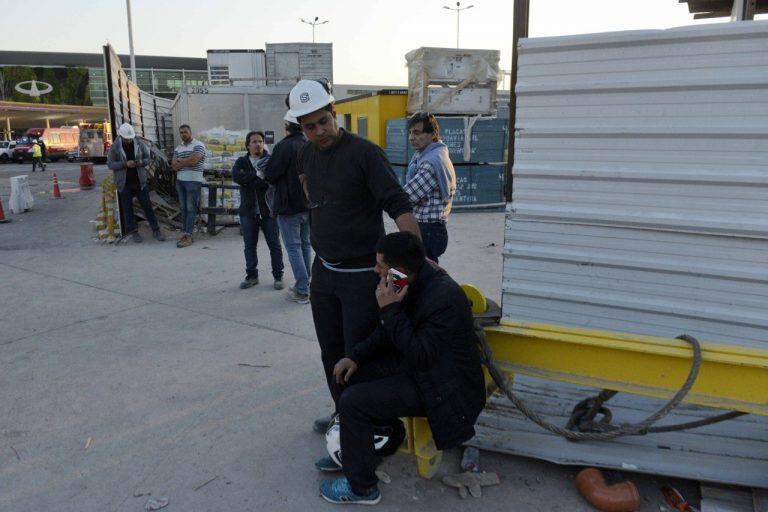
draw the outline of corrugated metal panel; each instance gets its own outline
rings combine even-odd
[[[113,132],[115,136],[117,128],[124,123],[131,123],[138,135],[151,141],[162,149],[168,149],[169,136],[165,131],[163,118],[170,115],[173,102],[169,99],[161,98],[140,90],[136,84],[129,80],[113,48],[108,45],[104,47],[105,64],[110,73],[106,78],[112,101],[112,105],[108,105]]]
[[[524,40],[520,42],[513,201],[508,209],[503,290],[503,314],[511,318],[673,337],[685,332],[706,340],[768,349],[768,86],[768,22],[747,22],[675,29]]]
[[[528,420],[505,397],[494,395],[476,425],[477,434],[468,444],[487,450],[538,458],[566,465],[593,466],[768,489],[768,418],[751,415],[688,431],[624,437],[609,441],[595,442],[591,441],[571,442],[545,431]],[[598,394],[596,389],[553,382],[517,375],[514,380],[514,389],[538,415],[557,425],[565,426],[576,403],[583,399]],[[613,414],[614,424],[637,423],[663,406],[663,400],[620,394],[607,403]],[[667,425],[700,420],[718,413],[682,404],[658,424]]]

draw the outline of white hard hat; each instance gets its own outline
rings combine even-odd
[[[289,112],[285,114],[284,119],[286,122],[298,125],[299,123],[297,119],[295,117],[291,116]]]
[[[121,138],[126,139],[134,139],[136,135],[134,128],[128,123],[123,123],[118,129],[118,134]]]
[[[333,102],[334,98],[322,84],[314,80],[300,80],[289,93],[289,110],[287,115],[297,119],[305,115],[318,111]]]

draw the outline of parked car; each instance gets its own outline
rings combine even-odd
[[[13,157],[13,150],[16,145],[16,141],[0,141],[0,163],[6,163],[10,161]]]
[[[68,162],[73,162],[79,159],[79,149],[70,149],[66,154],[66,158]]]
[[[73,149],[77,149],[79,145],[79,127],[62,127],[60,128],[30,128],[19,140],[13,151],[13,159],[19,163],[32,158],[32,148],[34,141],[42,139],[46,146],[47,159],[51,161],[56,161],[66,157],[67,152]]]

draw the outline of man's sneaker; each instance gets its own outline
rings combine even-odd
[[[282,278],[282,277],[278,278],[275,278],[274,283],[274,289],[278,290],[282,290],[284,287],[284,282]]]
[[[142,237],[138,232],[139,231],[134,231],[136,232],[131,233],[132,241],[136,243],[140,243],[143,242],[143,238]]]
[[[166,240],[166,238],[162,233],[160,229],[158,229],[153,231],[153,237],[158,241],[162,242]]]
[[[342,470],[342,466],[338,465],[328,454],[315,462],[315,465],[318,470],[325,472],[336,472]]]
[[[326,480],[320,483],[320,492],[322,497],[331,503],[344,504],[376,505],[381,499],[381,495],[378,489],[375,489],[367,495],[359,495],[353,492],[345,476],[335,480]]]
[[[295,288],[291,288],[289,291],[288,299],[294,302],[301,304],[308,304],[310,301],[309,295],[301,293],[296,291]]]
[[[240,289],[247,289],[254,286],[259,284],[259,281],[258,276],[246,276],[246,277],[240,284]]]
[[[188,234],[183,234],[182,236],[176,244],[178,248],[183,248],[192,245],[193,241],[192,236]]]

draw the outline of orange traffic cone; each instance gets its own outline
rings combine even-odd
[[[2,199],[0,196],[0,223],[6,223],[11,221],[10,219],[6,219],[5,216],[2,203]]]
[[[58,179],[56,173],[54,173],[53,176],[53,195],[52,199],[63,199],[63,197],[60,190],[59,185]]]

